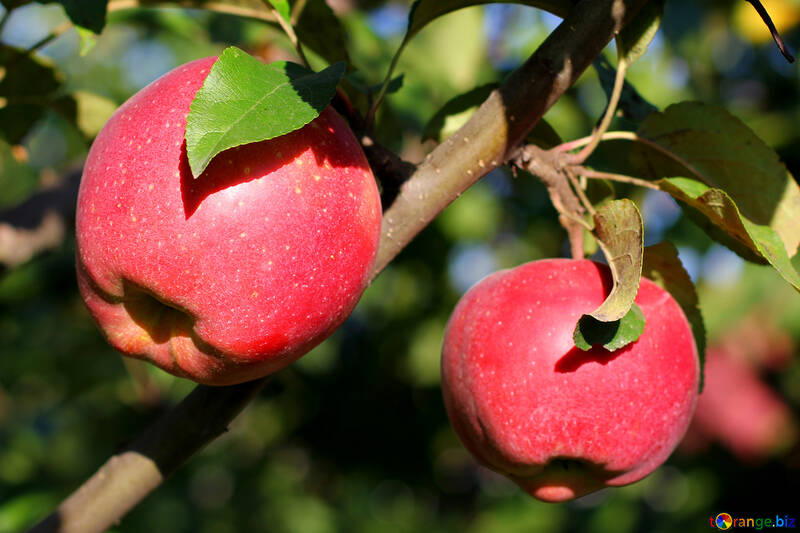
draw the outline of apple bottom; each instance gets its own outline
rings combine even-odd
[[[453,417],[453,424],[464,445],[482,465],[510,479],[530,495],[544,502],[559,503],[575,499],[607,487],[618,487],[627,485],[643,479],[668,457],[673,446],[667,444],[647,460],[639,462],[638,468],[630,469],[610,469],[605,465],[591,462],[588,458],[576,458],[564,456],[553,456],[542,464],[525,463],[522,457],[514,457],[501,445],[494,445],[488,435],[488,428],[464,431],[461,418]],[[473,436],[481,436],[478,443]]]
[[[202,384],[218,386],[231,385],[248,381],[271,374],[287,366],[325,339],[339,324],[291,350],[287,349],[270,352],[267,357],[242,356],[220,350],[200,338],[194,330],[195,320],[188,312],[176,308],[160,300],[146,291],[123,281],[124,298],[107,295],[92,283],[78,261],[78,286],[83,299],[95,321],[103,325],[100,329],[111,346],[125,356],[147,361],[176,376],[187,378]]]

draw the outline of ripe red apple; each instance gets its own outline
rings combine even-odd
[[[642,479],[666,460],[687,429],[696,401],[699,374],[698,355],[690,326],[680,307],[666,291],[643,278],[636,300],[646,318],[645,330],[636,342],[612,353],[597,345],[586,353],[575,346],[572,335],[577,319],[601,305],[613,283],[608,267],[586,260],[551,259],[532,262],[491,275],[466,292],[456,307],[446,327],[442,364],[442,385],[445,404],[456,433],[480,463],[510,478],[533,496],[544,501],[559,502],[575,498],[604,487],[624,485]]]
[[[118,109],[95,139],[85,166],[77,206],[77,264],[79,287],[87,306],[112,346],[124,354],[147,360],[176,375],[212,385],[232,384],[264,376],[287,365],[330,335],[350,314],[367,284],[379,240],[382,210],[376,184],[361,148],[345,121],[330,108],[303,128],[279,138],[233,148],[215,158],[201,177],[194,180],[189,170],[184,141],[186,118],[192,100],[216,58],[205,58],[174,69],[136,94]]]

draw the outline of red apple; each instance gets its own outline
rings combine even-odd
[[[744,462],[756,463],[790,447],[796,439],[797,425],[790,408],[782,398],[760,377],[757,369],[749,362],[726,351],[718,346],[708,348],[706,353],[705,372],[706,380],[704,390],[699,399],[696,412],[689,431],[696,444],[701,444],[704,440],[717,439]]]
[[[382,211],[376,184],[361,148],[345,121],[330,108],[304,128],[278,138],[234,148],[217,156],[198,180],[191,177],[184,142],[186,119],[192,100],[216,58],[206,58],[178,67],[140,91],[117,110],[95,140],[85,165],[77,206],[77,264],[79,287],[88,308],[112,346],[126,355],[148,360],[169,372],[204,384],[226,385],[261,377],[284,367],[329,336],[350,314],[367,284],[379,240]]]
[[[532,262],[487,277],[463,295],[447,325],[443,347],[442,382],[445,404],[456,433],[480,463],[510,478],[533,496],[544,501],[559,502],[575,498],[607,486],[621,486],[643,478],[666,460],[687,429],[696,401],[699,374],[698,355],[690,325],[678,304],[666,291],[643,278],[636,300],[646,319],[645,331],[636,342],[612,353],[597,345],[586,353],[575,346],[572,334],[578,318],[600,306],[613,283],[608,267],[586,260],[550,259]]]

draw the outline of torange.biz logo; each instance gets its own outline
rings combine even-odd
[[[721,513],[709,519],[711,526],[721,530],[727,530],[733,528],[747,528],[759,530],[766,528],[796,528],[795,518],[787,515],[778,515],[767,517],[749,517],[733,516],[727,513]]]

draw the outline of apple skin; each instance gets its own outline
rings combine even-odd
[[[563,502],[605,487],[629,484],[649,474],[668,458],[688,427],[696,402],[699,374],[698,354],[689,323],[680,307],[668,293],[647,279],[642,280],[636,300],[646,318],[645,330],[636,342],[612,353],[597,345],[585,353],[574,345],[572,334],[579,317],[602,304],[613,282],[608,267],[588,260],[553,259],[536,261],[490,275],[469,290],[458,303],[448,323],[443,344],[442,383],[445,406],[457,435],[480,463],[510,478],[535,498],[549,502]]]
[[[288,365],[330,335],[348,317],[367,285],[380,237],[381,209],[378,189],[361,147],[344,120],[329,107],[304,128],[274,139],[230,149],[216,157],[197,181],[191,177],[184,142],[186,119],[193,98],[217,58],[210,57],[179,66],[134,95],[110,118],[91,147],[80,185],[76,219],[78,286],[88,309],[111,345],[123,354],[150,361],[170,373],[205,384],[228,385],[262,377]]]

